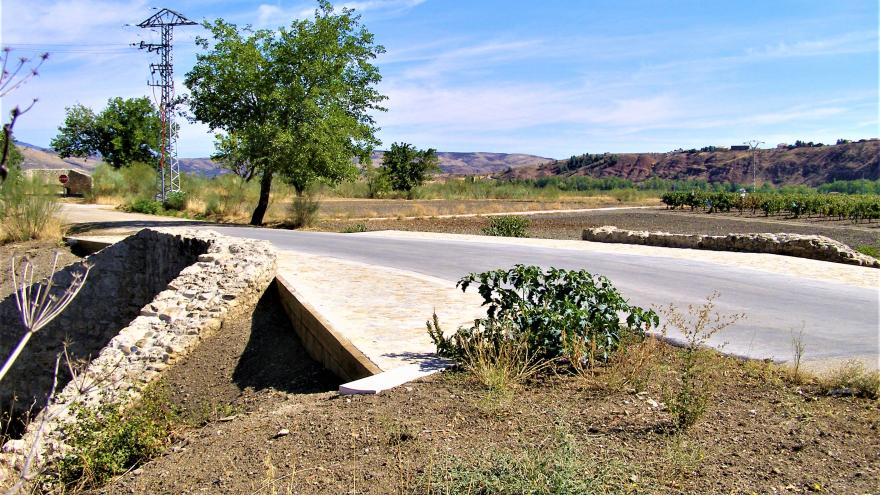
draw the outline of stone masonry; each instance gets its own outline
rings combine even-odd
[[[633,244],[665,247],[776,254],[869,267],[880,268],[880,261],[869,256],[857,252],[844,244],[824,236],[774,233],[730,234],[722,236],[678,234],[661,232],[634,231],[618,229],[612,225],[583,230],[582,240],[596,242]]]
[[[21,438],[6,442],[0,462],[0,486],[9,485],[21,469],[30,446],[37,443],[40,464],[57,460],[65,451],[64,426],[73,422],[72,406],[96,408],[109,403],[125,403],[136,399],[146,386],[160,377],[163,371],[220,328],[225,316],[252,309],[276,276],[276,253],[267,241],[232,239],[213,232],[178,229],[144,229],[138,233],[83,260],[93,266],[84,288],[59,320],[59,327],[67,329],[66,338],[89,341],[80,352],[92,350],[91,357],[75,380],[68,379],[48,407],[38,413]],[[51,384],[55,356],[60,344],[43,338],[34,348],[23,367],[25,375],[7,377],[18,389],[19,396],[26,391],[29,400],[45,399]],[[6,322],[11,322],[7,300],[0,304],[0,314],[4,323],[3,342],[9,339]],[[138,313],[119,325],[131,305],[141,305]],[[38,378],[41,387],[23,385],[25,377]],[[75,264],[60,273],[60,280],[81,268]],[[45,417],[46,425],[38,442],[36,430]],[[60,329],[44,334],[53,338],[64,338]],[[10,334],[20,337],[20,327]],[[4,379],[3,393],[10,389]]]

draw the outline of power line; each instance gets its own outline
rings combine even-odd
[[[164,201],[168,194],[180,191],[180,174],[176,143],[177,139],[174,121],[174,90],[172,52],[173,30],[174,26],[193,25],[197,24],[175,11],[165,8],[137,25],[142,28],[160,28],[161,38],[160,43],[148,43],[141,41],[136,47],[160,54],[160,62],[150,64],[152,80],[147,83],[154,88],[159,88],[161,93],[161,101],[159,105],[161,121],[159,159],[158,198]]]
[[[752,159],[753,185],[753,192],[757,191],[756,182],[757,156],[757,150],[758,146],[765,143],[761,141],[753,139],[742,143],[750,147],[752,154]]]

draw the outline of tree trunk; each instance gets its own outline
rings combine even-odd
[[[264,216],[268,207],[273,173],[272,168],[267,168],[263,173],[260,183],[260,194],[258,202],[251,219],[250,224],[258,226],[262,225]]]

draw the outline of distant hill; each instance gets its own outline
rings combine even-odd
[[[752,182],[751,151],[729,150],[702,152],[692,150],[663,153],[633,153],[584,155],[570,159],[547,162],[539,165],[516,168],[500,175],[504,178],[534,178],[550,176],[581,176],[625,178],[637,182],[653,177],[678,180],[701,179],[711,182],[723,182],[748,183]],[[880,140],[874,139],[850,143],[817,147],[779,148],[757,150],[758,163],[757,176],[759,182],[770,182],[776,185],[786,184],[815,186],[835,180],[880,179]]]
[[[451,175],[486,175],[526,166],[532,166],[551,161],[552,158],[541,157],[532,155],[478,152],[438,152],[442,172]],[[23,168],[29,169],[38,168],[72,168],[91,173],[100,161],[98,157],[92,157],[88,159],[77,159],[73,158],[61,159],[53,150],[21,142],[15,142],[25,157]],[[212,177],[224,172],[217,163],[208,158],[179,158],[181,171]],[[384,152],[378,151],[372,154],[373,163],[380,163]]]

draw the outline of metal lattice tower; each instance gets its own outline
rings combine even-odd
[[[766,144],[762,141],[752,139],[743,143],[743,144],[748,145],[752,153],[752,158],[751,162],[753,175],[753,192],[757,192],[757,187],[756,172],[758,164],[757,163],[758,158],[757,155],[757,148],[762,144]]]
[[[157,198],[164,201],[169,193],[180,191],[180,173],[177,152],[177,136],[174,121],[174,90],[172,52],[173,26],[197,24],[175,11],[164,8],[137,25],[142,28],[160,28],[161,43],[150,43],[140,42],[138,48],[159,53],[160,62],[151,64],[151,80],[147,82],[151,87],[160,89],[161,95],[159,103],[161,126],[159,146],[159,166]]]

